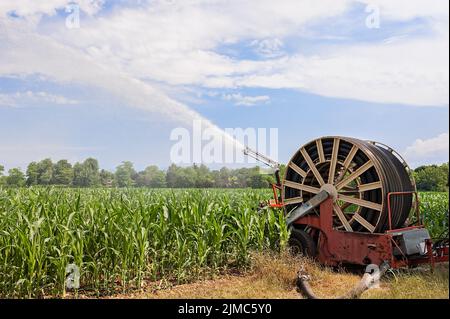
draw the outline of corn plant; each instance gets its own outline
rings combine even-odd
[[[63,296],[68,292],[66,267],[72,263],[80,269],[80,289],[97,295],[140,288],[144,281],[164,280],[177,283],[194,280],[206,274],[219,272],[231,268],[240,269],[249,265],[251,250],[278,249],[286,242],[287,231],[281,211],[268,209],[261,213],[257,211],[259,201],[267,199],[270,193],[263,190],[203,190],[183,189],[179,190],[119,189],[74,189],[33,187],[24,189],[0,189],[0,297],[17,298],[52,296]]]

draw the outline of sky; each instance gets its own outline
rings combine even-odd
[[[0,5],[0,165],[25,169],[28,163],[49,157],[53,160],[67,159],[73,162],[95,156],[103,168],[113,169],[124,160],[132,161],[139,170],[153,163],[165,169],[173,160],[171,153],[176,142],[171,136],[178,127],[193,132],[193,121],[198,120],[218,134],[227,128],[277,129],[277,151],[270,154],[285,163],[305,143],[322,136],[347,136],[382,142],[397,150],[412,167],[449,161],[449,3],[445,0],[320,0],[240,0],[160,0],[144,1],[83,0],[77,1],[55,0],[1,0]],[[211,167],[229,164],[213,163]]]

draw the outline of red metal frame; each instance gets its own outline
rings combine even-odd
[[[278,199],[282,199],[281,194],[279,196],[278,192],[282,193],[281,192],[281,188],[282,189],[281,185],[276,184],[272,184],[272,188],[274,197],[274,199],[269,201],[269,206],[272,207],[276,208],[280,208],[284,207],[284,203],[280,200]]]
[[[417,228],[425,228],[420,223],[420,217],[417,192],[395,192],[387,194],[389,221],[389,230],[384,233],[373,233],[351,232],[337,230],[333,228],[333,201],[330,197],[320,205],[320,215],[306,215],[296,220],[293,224],[300,225],[306,225],[320,232],[317,245],[318,256],[317,257],[320,262],[327,265],[335,266],[343,264],[355,264],[359,265],[376,264],[380,265],[387,260],[392,268],[397,268],[427,263],[434,267],[434,263],[448,261],[448,244],[441,247],[434,247],[431,240],[426,240],[427,254],[423,256],[408,257],[403,253],[395,240],[396,232]],[[397,229],[392,229],[390,201],[391,196],[400,196],[414,193],[416,197],[416,211],[418,215],[418,220],[420,225]],[[273,207],[281,207],[285,204],[279,199],[277,190],[281,190],[280,186],[272,184],[275,200],[270,205]],[[394,248],[399,248],[402,256],[394,256]]]

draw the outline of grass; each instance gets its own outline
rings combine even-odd
[[[284,254],[276,254],[269,252],[252,254],[252,267],[244,272],[237,274],[225,274],[187,284],[161,287],[160,283],[149,283],[147,287],[141,291],[127,294],[118,294],[106,297],[124,299],[132,298],[173,299],[261,299],[298,299],[303,297],[296,289],[295,280],[299,267],[303,267],[311,277],[310,283],[313,290],[318,297],[328,299],[343,295],[351,289],[359,282],[362,274],[346,271],[342,269],[337,271],[317,264],[313,261]],[[444,264],[437,267],[433,273],[428,267],[419,268],[414,270],[397,270],[393,273],[388,273],[383,277],[379,288],[372,288],[363,293],[361,299],[406,299],[410,298],[429,299],[449,299],[449,273],[448,264]]]

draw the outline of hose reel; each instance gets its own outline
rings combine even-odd
[[[394,151],[384,144],[345,137],[322,137],[306,144],[297,151],[288,163],[282,184],[281,195],[287,212],[291,211],[317,194],[324,189],[333,196],[333,225],[335,229],[353,232],[360,232],[381,233],[389,228],[389,210],[387,198],[387,193],[398,192],[415,192],[415,184],[409,168],[402,158]],[[399,228],[403,226],[409,215],[413,204],[413,194],[404,196],[392,197],[390,202],[392,228]]]

